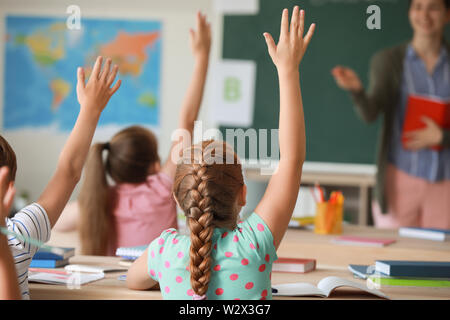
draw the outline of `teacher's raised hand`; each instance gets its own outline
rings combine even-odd
[[[355,71],[349,68],[341,66],[336,66],[331,72],[338,86],[343,89],[348,91],[357,92],[363,89],[362,84],[358,76]]]

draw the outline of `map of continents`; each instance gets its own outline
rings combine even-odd
[[[5,77],[3,130],[48,129],[66,132],[71,130],[76,120],[80,107],[77,101],[76,90],[76,71],[78,66],[84,67],[88,77],[97,56],[101,55],[112,58],[113,62],[119,66],[118,78],[122,79],[122,85],[118,92],[112,97],[99,122],[99,127],[119,128],[127,125],[138,124],[156,128],[159,126],[161,27],[160,22],[152,21],[99,20],[82,18],[80,30],[68,30],[65,19],[38,17],[8,16],[6,20]]]

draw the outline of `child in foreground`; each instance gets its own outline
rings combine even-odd
[[[7,214],[0,217],[9,230],[37,240],[41,242],[47,242],[50,238],[50,232],[60,215],[80,178],[82,169],[101,113],[111,97],[118,89],[121,84],[120,80],[111,88],[119,68],[115,66],[111,69],[111,59],[107,59],[102,71],[102,57],[98,57],[96,61],[87,84],[85,80],[85,74],[82,68],[78,68],[77,96],[81,108],[75,125],[60,155],[56,170],[53,176],[38,200],[22,209],[11,218],[3,219]],[[7,242],[14,259],[18,282],[22,299],[30,299],[28,288],[28,270],[31,260],[39,247],[24,242],[12,236]],[[5,166],[10,170],[7,179],[8,190],[6,194],[11,194],[13,189],[17,165],[15,153],[6,140],[0,135],[0,167]]]
[[[159,236],[163,230],[177,227],[176,204],[172,195],[172,189],[178,155],[172,150],[176,143],[173,143],[166,161],[161,165],[158,153],[157,139],[150,130],[137,126],[133,126],[120,131],[109,142],[93,144],[86,163],[84,179],[77,202],[70,205],[64,213],[55,230],[62,231],[79,230],[82,255],[115,255],[117,247],[128,247],[146,245]],[[190,30],[190,43],[195,62],[192,77],[180,110],[178,128],[186,130],[191,136],[201,105],[208,67],[211,41],[211,30],[205,16],[197,12],[197,30]],[[107,174],[112,178],[114,185],[107,184]],[[106,151],[106,158],[104,162],[102,156]]]
[[[299,65],[314,32],[314,23],[304,38],[304,11],[295,6],[290,25],[287,8],[282,13],[280,39],[277,46],[269,33],[264,34],[270,56],[278,71],[280,91],[280,108],[279,131],[280,157],[278,169],[271,179],[263,198],[254,211],[245,221],[238,221],[239,213],[246,202],[246,188],[243,178],[241,165],[237,156],[227,143],[216,141],[205,141],[184,151],[176,170],[173,192],[175,199],[186,215],[190,236],[181,235],[174,229],[168,229],[152,242],[142,256],[136,260],[128,271],[127,284],[130,289],[144,290],[155,287],[158,283],[164,299],[271,299],[271,273],[273,261],[277,259],[276,251],[285,233],[295,205],[300,185],[303,163],[305,159],[305,132],[303,110],[299,79]]]
[[[16,300],[21,298],[17,281],[16,270],[15,272],[14,263],[8,244],[6,236],[1,233],[0,234],[0,300]],[[14,197],[15,191],[14,187],[8,188],[8,179],[9,171],[8,167],[2,167],[0,170],[0,227],[5,227],[5,220],[8,215]]]

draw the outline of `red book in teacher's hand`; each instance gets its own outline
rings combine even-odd
[[[450,101],[444,101],[436,99],[432,99],[427,97],[413,96],[409,96],[403,129],[403,135],[407,132],[413,131],[425,128],[426,124],[422,120],[423,116],[430,118],[439,126],[445,130],[450,130]],[[442,146],[433,146],[432,149],[437,150],[442,150]],[[404,147],[408,139],[403,136],[402,141]]]

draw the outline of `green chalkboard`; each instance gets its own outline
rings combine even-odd
[[[300,67],[300,74],[306,127],[307,145],[307,161],[371,164],[375,163],[375,157],[377,138],[381,123],[381,119],[370,125],[363,122],[355,112],[349,94],[338,88],[330,72],[335,65],[344,65],[352,68],[358,73],[366,88],[370,57],[381,49],[408,41],[412,35],[407,13],[409,1],[403,0],[366,1],[360,0],[309,0],[301,1],[279,0],[260,0],[260,12],[256,15],[230,15],[224,17],[222,59],[233,59],[254,60],[257,64],[254,107],[253,129],[269,129],[278,128],[279,102],[278,80],[275,68],[267,52],[263,32],[270,32],[277,43],[279,33],[282,8],[288,8],[290,13],[295,4],[306,10],[306,29],[313,22],[317,24],[316,32]],[[366,22],[370,15],[365,12],[370,4],[377,4],[381,10],[381,30],[368,30]],[[446,38],[450,39],[450,27],[446,28]],[[224,135],[227,127],[220,127]]]

